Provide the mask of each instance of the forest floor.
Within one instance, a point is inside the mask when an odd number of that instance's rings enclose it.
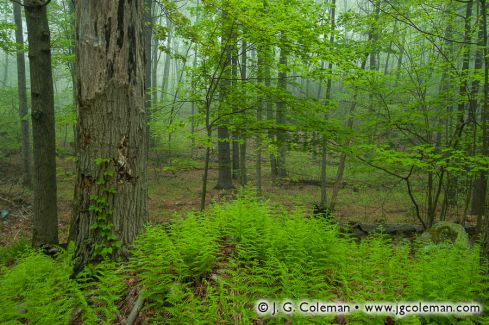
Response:
[[[379,222],[388,223],[417,223],[403,184],[376,171],[356,169],[347,169],[334,214],[339,220],[369,223]],[[173,163],[158,167],[153,163],[148,170],[149,190],[148,205],[151,223],[169,222],[175,214],[184,214],[190,211],[199,209],[203,169],[200,161],[175,159]],[[0,210],[3,214],[0,223],[0,246],[19,239],[31,237],[32,192],[20,185],[21,171],[18,157],[13,156],[0,162]],[[319,201],[319,186],[310,184],[309,180],[315,177],[293,174],[288,178],[280,181],[273,180],[265,169],[263,180],[263,196],[275,204],[281,205],[290,210],[299,209],[312,212],[313,205]],[[57,159],[58,189],[58,209],[60,236],[60,242],[66,242],[71,218],[75,178],[73,159]],[[211,168],[209,172],[209,189],[206,202],[220,202],[232,197],[232,193],[215,190],[213,187],[217,180],[217,169]],[[296,159],[290,159],[290,171],[307,170],[307,166],[295,167],[304,163],[303,156]],[[331,175],[329,179],[333,179],[335,170],[331,170]],[[332,180],[327,191],[331,194]],[[252,175],[250,175],[250,186],[253,186]]]

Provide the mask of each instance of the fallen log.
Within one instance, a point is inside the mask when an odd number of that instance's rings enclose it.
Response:
[[[413,224],[372,224],[349,222],[340,222],[339,225],[340,231],[342,232],[351,234],[356,237],[362,238],[372,234],[381,232],[388,235],[396,237],[414,237],[415,235],[423,233],[425,229],[421,225]],[[477,228],[473,225],[467,225],[464,227],[466,231],[470,236],[477,234]]]

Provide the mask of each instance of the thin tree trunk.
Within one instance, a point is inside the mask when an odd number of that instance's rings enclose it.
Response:
[[[34,247],[38,247],[44,244],[58,244],[57,194],[56,173],[55,125],[53,85],[51,59],[50,32],[47,17],[47,9],[45,4],[40,6],[39,1],[28,0],[24,1],[28,35],[30,67],[32,119],[33,135],[33,189],[34,193],[33,216],[33,235],[32,242]]]
[[[262,195],[262,141],[261,134],[257,134],[256,139],[256,151],[257,159],[256,157],[255,176],[256,190],[258,195]],[[258,88],[263,87],[264,77],[264,58],[266,54],[264,52],[264,47],[260,46],[258,49],[257,58],[257,78]],[[257,122],[259,126],[263,119],[264,97],[262,92],[258,92],[257,109]]]
[[[478,96],[480,88],[480,81],[476,78],[472,83],[471,95],[469,105],[469,120],[473,128],[473,132],[472,136],[473,142],[470,150],[472,155],[476,155],[477,137],[477,129],[478,125],[477,120]],[[471,214],[477,216],[482,215],[483,206],[484,202],[479,199],[481,199],[480,194],[483,184],[481,184],[481,177],[476,177],[472,183],[472,190],[468,192],[470,193],[472,198],[471,203]],[[482,69],[484,52],[483,51],[484,35],[483,24],[480,24],[478,39],[479,46],[477,48],[475,55],[474,66],[474,70],[478,71],[478,70]],[[479,17],[481,17],[481,13],[479,13]]]
[[[170,69],[171,57],[169,53],[168,52],[170,51],[171,47],[172,39],[172,29],[173,27],[171,22],[168,17],[166,20],[167,31],[166,50],[169,51],[165,53],[165,57],[164,68],[162,77],[161,96],[160,101],[164,103],[167,95],[169,82],[170,82],[169,73],[170,75]]]
[[[232,181],[231,147],[229,142],[230,138],[229,130],[226,126],[227,120],[221,120],[218,129],[218,142],[217,146],[218,156],[218,181],[215,187],[217,189],[230,189],[234,188]],[[221,41],[221,51],[224,51],[223,55],[224,59],[222,63],[221,69],[223,69],[222,78],[220,81],[220,97],[219,114],[222,114],[223,104],[228,94],[230,85],[229,78],[231,74],[232,51],[233,27],[225,10],[223,10],[223,25]]]
[[[204,164],[204,171],[202,185],[200,211],[204,211],[205,210],[206,202],[207,186],[208,180],[208,175],[210,156],[210,152],[211,148],[208,144],[206,147],[205,159]],[[207,107],[206,112],[206,124],[208,141],[206,143],[210,140],[212,135],[212,131],[209,124],[209,110]]]
[[[5,57],[5,61],[3,77],[2,83],[4,87],[7,87],[8,76],[9,56],[7,52],[4,53]]]
[[[267,88],[271,86],[271,71],[270,67],[272,58],[268,47],[266,50],[266,59],[264,63],[265,67],[264,74],[265,81],[265,85]],[[267,120],[271,122],[275,120],[274,116],[273,105],[271,98],[267,95],[266,102],[266,112]],[[277,167],[277,159],[275,154],[271,153],[270,156],[270,160],[271,174],[272,178],[278,176]],[[274,143],[276,139],[276,133],[273,129],[269,129],[268,134],[269,142]]]
[[[32,160],[31,156],[30,133],[28,114],[26,80],[25,58],[23,49],[17,50],[17,66],[19,109],[19,115],[21,130],[21,149],[23,169],[23,185],[32,188]],[[23,47],[24,45],[23,27],[22,22],[21,7],[19,3],[13,2],[14,10],[14,17],[16,28],[16,43]]]
[[[327,204],[327,140],[325,135],[323,135],[322,138],[321,173],[321,192],[320,207],[325,208]],[[332,0],[331,7],[331,23],[330,44],[334,44],[335,41],[334,34],[336,27],[335,20],[336,4],[336,0]],[[331,95],[332,79],[328,78],[327,82],[326,91],[326,95],[325,102],[327,103],[331,100]],[[333,63],[329,61],[328,67],[328,71],[332,72],[333,67]],[[321,92],[319,87],[318,94],[318,100],[320,99],[319,96]],[[327,114],[325,114],[325,119],[327,119]]]
[[[286,133],[282,130],[278,130],[277,133],[278,157],[277,158],[277,177],[287,177],[286,166],[286,153],[287,149],[286,140]],[[283,70],[287,65],[287,52],[283,46],[280,50],[280,55],[279,64],[284,67],[278,73],[278,86],[283,92],[287,92],[287,73]],[[285,113],[286,105],[284,100],[280,99],[276,104],[277,111],[276,112],[276,120],[278,127],[283,126],[286,122]]]
[[[389,73],[389,69],[390,57],[391,56],[393,41],[389,42],[389,43],[386,60],[384,67],[384,75],[386,75]],[[394,23],[393,34],[396,35],[398,34],[398,23],[397,19]]]
[[[333,191],[330,203],[330,210],[334,210],[336,204],[338,192],[340,191],[346,162],[346,154],[342,152],[340,160],[337,171],[335,182],[333,186]],[[349,115],[347,123],[347,128],[352,130],[354,121],[353,118],[353,114],[355,110],[357,105],[358,91],[359,90],[355,89],[352,101],[349,112]],[[367,57],[365,57],[361,64],[361,70],[364,70],[366,66]]]
[[[240,174],[239,172],[241,186],[245,186],[247,183],[246,156],[247,142],[246,137],[242,135],[242,143],[240,143],[239,152],[239,157],[240,159],[239,166]],[[242,40],[241,55],[241,79],[246,83],[247,75],[247,42]]]
[[[488,128],[489,112],[489,52],[487,48],[488,44],[487,27],[487,7],[486,0],[480,0],[482,16],[483,31],[484,67],[484,82],[482,114],[481,115],[483,141],[482,152],[485,156],[489,155],[489,132]],[[489,258],[489,218],[485,215],[487,210],[486,204],[487,184],[487,171],[482,171],[480,175],[481,183],[480,199],[483,207],[481,216],[478,219],[478,226],[482,231],[481,246],[481,255],[487,259]]]
[[[147,137],[146,144],[148,145],[148,149],[153,146],[154,141],[152,139],[149,121],[151,121],[152,105],[152,80],[153,60],[151,46],[152,48],[152,4],[153,0],[144,0],[145,11],[144,12],[144,19],[145,55],[145,80],[144,78],[145,86],[145,107],[147,119]]]
[[[232,177],[235,181],[239,178],[240,172],[240,155],[239,151],[240,147],[238,131],[233,131],[232,134]],[[231,47],[232,49],[231,60],[232,68],[231,66],[232,86],[233,90],[237,86],[238,70],[238,53],[237,38],[235,34],[233,34]],[[233,111],[236,111],[237,107],[236,108],[237,103],[232,103]]]
[[[157,103],[158,99],[158,94],[156,90],[157,86],[157,77],[159,57],[158,55],[159,53],[158,43],[155,38],[151,37],[152,41],[152,65],[151,82],[152,90],[151,88],[152,100],[152,104],[153,106]],[[155,18],[156,14],[156,3],[152,0],[148,0],[148,2],[151,2],[151,17],[152,23],[156,23]]]

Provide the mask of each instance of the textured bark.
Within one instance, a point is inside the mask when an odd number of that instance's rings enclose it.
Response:
[[[26,79],[25,58],[23,49],[17,52],[17,72],[18,86],[19,108],[19,114],[21,130],[21,148],[23,171],[23,184],[28,187],[32,187],[32,162],[30,142],[30,136],[29,119],[27,119],[28,109],[27,102]],[[22,46],[24,45],[23,28],[22,22],[21,7],[18,3],[13,3],[14,9],[14,17],[16,28],[16,43]]]
[[[53,84],[51,62],[50,35],[46,7],[42,2],[41,6],[38,1],[30,0],[24,2],[28,34],[30,69],[33,140],[33,189],[34,193],[33,214],[33,235],[32,242],[34,247],[46,244],[58,244],[57,198],[55,148],[55,129],[54,106]]]
[[[77,108],[78,118],[77,125],[79,149],[77,160],[77,178],[75,190],[74,219],[71,232],[76,243],[75,247],[76,269],[79,269],[93,258],[95,244],[103,244],[99,231],[90,227],[97,222],[97,214],[91,210],[90,195],[105,195],[102,186],[96,183],[101,176],[101,166],[95,163],[97,158],[108,159],[106,169],[112,169],[115,173],[109,185],[115,188],[116,192],[108,197],[108,203],[112,213],[110,220],[113,224],[112,231],[123,247],[114,255],[125,257],[129,246],[148,219],[146,206],[147,190],[146,161],[147,157],[146,146],[146,122],[144,76],[144,0],[101,0],[97,1],[76,1],[76,42],[77,60],[76,64],[77,86]]]

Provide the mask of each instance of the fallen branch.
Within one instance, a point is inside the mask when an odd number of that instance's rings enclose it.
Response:
[[[140,311],[144,304],[144,302],[145,300],[143,295],[144,291],[141,291],[139,294],[138,298],[133,307],[124,325],[133,325],[133,324],[137,317]]]
[[[14,205],[16,204],[12,201],[2,197],[0,197],[0,201],[1,200],[8,203],[12,205]]]

